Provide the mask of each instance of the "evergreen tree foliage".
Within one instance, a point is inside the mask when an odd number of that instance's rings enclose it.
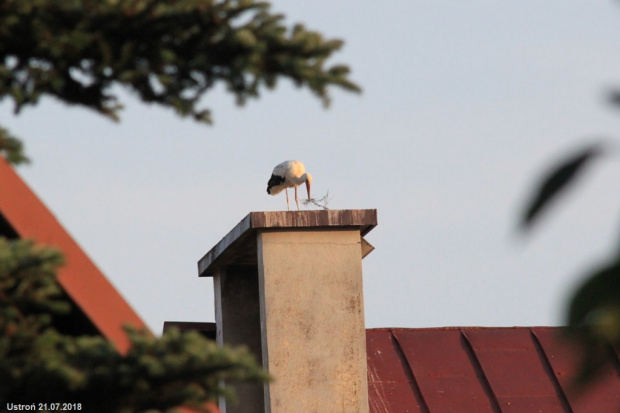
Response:
[[[143,102],[158,104],[175,110],[179,115],[210,123],[210,110],[199,106],[201,97],[218,83],[224,83],[239,105],[245,103],[248,98],[257,98],[262,87],[274,88],[279,78],[288,78],[301,87],[307,87],[327,105],[329,101],[327,86],[334,85],[350,91],[360,91],[348,78],[349,68],[343,65],[326,66],[326,60],[343,45],[340,40],[325,40],[322,35],[298,24],[290,29],[283,24],[283,16],[271,13],[269,3],[249,0],[0,0],[0,100],[7,98],[13,101],[15,113],[38,102],[41,96],[52,96],[67,104],[84,106],[116,121],[122,107],[112,87],[120,86],[130,91]],[[6,130],[0,129],[0,152],[14,164],[26,160],[16,138],[10,136]]]
[[[181,406],[191,407],[198,411],[205,411],[205,403],[220,396],[235,397],[221,386],[221,381],[266,381],[268,376],[245,349],[222,348],[194,332],[182,333],[174,330],[157,339],[144,332],[128,329],[131,345],[127,354],[120,354],[109,341],[99,336],[69,336],[59,333],[54,327],[54,318],[67,313],[71,308],[56,280],[55,273],[63,258],[57,250],[35,246],[32,241],[0,239],[0,384],[0,405],[2,409],[9,403],[18,404],[47,403],[47,411],[55,410],[52,402],[72,403],[72,409],[88,412],[170,412]]]

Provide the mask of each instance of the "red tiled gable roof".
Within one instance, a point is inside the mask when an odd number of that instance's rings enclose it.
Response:
[[[65,265],[59,269],[58,279],[63,289],[94,325],[101,334],[112,342],[120,352],[128,348],[129,342],[123,327],[126,324],[139,328],[147,329],[146,325],[72,238],[52,214],[15,172],[5,159],[0,156],[0,215],[20,238],[34,239],[40,244],[58,247],[65,256]]]
[[[554,412],[595,413],[617,413],[620,408],[620,372],[617,367],[610,367],[593,387],[580,395],[570,391],[570,383],[576,373],[576,352],[566,343],[558,339],[559,328],[546,327],[484,328],[464,328],[394,329],[367,329],[367,346],[370,413],[402,412],[419,413],[493,412],[512,413]]]

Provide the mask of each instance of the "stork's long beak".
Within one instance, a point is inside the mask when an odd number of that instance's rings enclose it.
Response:
[[[308,200],[312,199],[311,198],[311,185],[309,180],[306,180],[306,189],[307,187]]]

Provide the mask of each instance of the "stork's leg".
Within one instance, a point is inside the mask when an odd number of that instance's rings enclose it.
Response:
[[[299,204],[298,194],[297,191],[297,186],[295,186],[295,200],[297,205],[298,211],[300,211]]]
[[[289,199],[288,194],[288,190],[289,189],[285,188],[286,197],[287,205],[287,210],[290,211]]]

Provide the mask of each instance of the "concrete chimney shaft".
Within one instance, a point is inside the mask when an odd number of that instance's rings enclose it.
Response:
[[[252,212],[198,262],[199,276],[214,276],[217,334],[219,344],[247,346],[276,380],[264,386],[245,384],[235,386],[240,404],[221,405],[222,411],[228,413],[272,412],[276,413],[305,412],[368,412],[366,352],[361,259],[373,249],[362,237],[378,224],[376,210],[332,210],[292,212]]]

